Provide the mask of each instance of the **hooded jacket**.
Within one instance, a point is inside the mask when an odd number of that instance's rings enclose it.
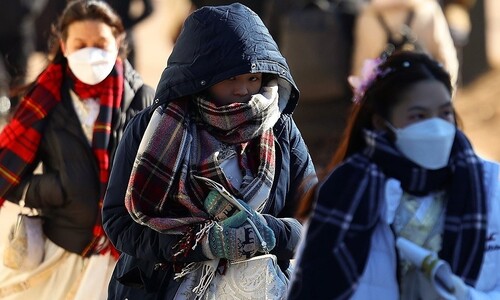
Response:
[[[225,79],[247,73],[268,73],[278,75],[281,115],[273,128],[276,148],[276,170],[273,185],[263,215],[276,236],[276,247],[270,252],[277,256],[280,266],[285,269],[295,252],[302,226],[293,217],[298,203],[302,185],[309,178],[315,178],[315,171],[306,146],[291,116],[297,104],[299,93],[286,62],[264,24],[256,14],[240,3],[226,6],[200,8],[188,17],[158,84],[154,105],[136,116],[132,121],[118,147],[103,207],[103,222],[106,232],[115,246],[122,252],[109,287],[109,299],[173,299],[180,282],[173,280],[174,271],[172,265],[174,252],[172,248],[179,240],[179,236],[163,234],[135,222],[129,214],[124,203],[125,194],[129,178],[140,142],[154,109],[165,107],[171,100],[183,98],[199,93]],[[176,257],[177,262],[194,262],[208,260],[203,254],[199,246],[183,258]]]

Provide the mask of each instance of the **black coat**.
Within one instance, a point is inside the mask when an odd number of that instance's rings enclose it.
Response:
[[[54,243],[71,252],[81,254],[93,237],[93,228],[96,223],[100,193],[99,171],[97,162],[74,109],[67,85],[63,84],[61,91],[63,100],[51,111],[44,128],[36,159],[32,164],[33,169],[41,162],[43,167],[43,173],[25,177],[18,186],[10,191],[6,198],[10,201],[16,202],[20,199],[25,186],[29,184],[25,201],[28,207],[40,208],[44,217],[44,233]],[[144,84],[141,78],[127,62],[124,66],[124,92],[121,108],[119,115],[113,116],[112,133],[110,137],[109,152],[113,154],[122,135],[127,122],[140,111],[152,103],[154,92],[152,88]]]
[[[156,105],[137,115],[130,123],[118,147],[103,207],[103,225],[110,239],[122,253],[115,269],[109,288],[108,299],[172,299],[180,283],[173,280],[173,246],[177,244],[181,236],[160,233],[133,220],[125,207],[124,200],[129,178],[141,139],[155,107],[164,106],[173,99],[183,98],[203,91],[212,85],[230,77],[252,72],[273,73],[291,89],[280,102],[282,113],[274,128],[276,151],[276,172],[269,198],[262,214],[276,235],[276,247],[270,252],[278,257],[280,266],[287,267],[300,237],[301,226],[293,217],[298,203],[302,184],[308,178],[315,177],[315,171],[305,143],[292,118],[291,114],[297,103],[299,93],[292,78],[285,59],[280,53],[276,44],[259,18],[241,4],[219,7],[206,7],[198,10],[188,18],[160,79],[155,98]],[[176,261],[191,262],[209,260],[202,254],[201,247],[197,247],[185,257],[176,257]]]
[[[133,119],[118,147],[103,209],[103,223],[107,234],[116,247],[122,252],[110,284],[109,299],[171,299],[178,286],[172,279],[173,273],[170,263],[174,254],[173,247],[178,242],[180,237],[160,233],[148,227],[136,223],[130,216],[124,204],[125,192],[139,143],[150,119],[152,107]],[[299,237],[295,224],[285,218],[293,218],[299,200],[301,185],[306,178],[314,175],[314,168],[306,147],[302,138],[290,115],[282,115],[274,128],[276,144],[276,169],[275,178],[268,202],[263,212],[268,224],[274,231],[277,242],[271,253],[276,255],[282,268],[287,268],[290,259],[294,256]],[[202,254],[201,247],[198,247],[186,257],[175,259],[179,261],[203,261],[208,259]],[[159,263],[163,263],[167,268],[154,268]]]

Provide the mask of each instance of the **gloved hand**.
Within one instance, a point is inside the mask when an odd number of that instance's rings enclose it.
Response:
[[[455,275],[452,275],[452,280],[454,285],[454,289],[453,296],[454,294],[456,300],[466,300],[470,299],[470,295],[469,288],[463,281],[461,278]]]
[[[267,252],[273,249],[276,243],[276,239],[273,230],[267,226],[264,217],[250,208],[242,201],[239,201],[246,207],[250,214],[245,211],[240,211],[224,220],[216,223],[210,230],[208,234],[208,241],[211,254],[216,257],[225,258],[231,261],[237,261],[247,259],[253,257],[258,251],[263,252]]]
[[[207,196],[204,201],[204,206],[208,213],[218,221],[224,220],[233,215],[239,211],[237,207],[229,202],[229,201],[222,196],[219,192],[215,190],[211,190]]]

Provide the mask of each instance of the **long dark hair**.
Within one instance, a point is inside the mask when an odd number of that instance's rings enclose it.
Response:
[[[123,36],[119,51],[119,56],[125,58],[127,54],[127,46],[125,40],[125,31],[120,17],[105,1],[91,0],[75,0],[69,2],[59,18],[56,24],[53,25],[49,44],[49,57],[53,62],[58,63],[65,59],[60,48],[59,40],[66,41],[68,34],[68,27],[73,23],[78,21],[93,20],[102,22],[111,27],[113,34],[115,38]]]
[[[378,67],[378,74],[360,99],[352,104],[350,115],[340,143],[329,164],[318,176],[320,181],[324,178],[340,163],[353,154],[362,150],[366,146],[363,133],[363,129],[373,129],[373,118],[376,114],[388,120],[393,108],[402,100],[400,96],[408,87],[418,82],[428,80],[436,80],[442,83],[452,95],[452,88],[450,76],[440,64],[425,54],[405,51],[401,51],[390,56]],[[317,185],[307,193],[299,206],[297,218],[305,220],[311,212]],[[455,112],[455,120],[459,119]]]

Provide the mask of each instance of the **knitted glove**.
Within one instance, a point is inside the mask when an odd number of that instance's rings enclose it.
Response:
[[[211,254],[216,257],[225,258],[231,261],[237,261],[247,259],[253,257],[258,251],[263,252],[267,252],[274,248],[276,241],[273,230],[265,224],[265,219],[259,214],[253,211],[251,215],[244,211],[239,211],[238,213],[222,221],[215,224],[210,230],[208,234],[208,241]],[[254,230],[257,229],[258,233]]]
[[[268,225],[266,219],[262,215],[251,208],[248,204],[241,200],[237,200],[246,210],[249,214],[249,219],[255,226],[254,231],[256,227],[258,232],[257,235],[260,235],[259,240],[261,247],[258,251],[265,252],[269,252],[275,247],[276,243],[276,239],[273,231]]]
[[[207,196],[204,201],[204,206],[208,213],[218,221],[224,220],[233,215],[239,211],[237,207],[232,204],[226,199],[216,190],[211,190]]]

